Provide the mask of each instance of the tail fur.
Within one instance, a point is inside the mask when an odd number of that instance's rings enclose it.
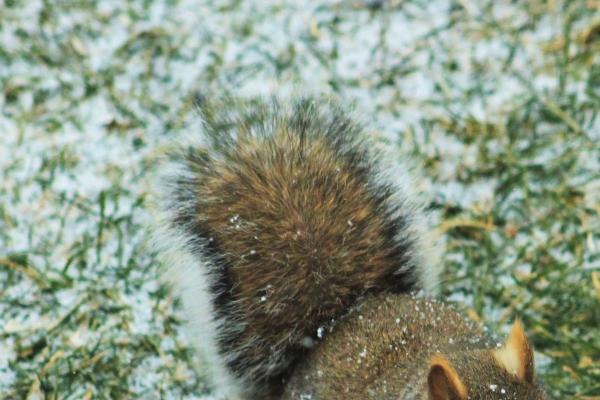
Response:
[[[204,122],[203,145],[186,146],[170,160],[176,171],[162,178],[159,228],[155,235],[155,243],[177,284],[176,290],[182,297],[198,342],[213,369],[217,384],[230,396],[264,397],[276,393],[296,362],[322,337],[322,332],[363,294],[378,291],[404,292],[423,289],[431,292],[435,286],[436,272],[428,260],[422,210],[409,194],[408,170],[380,165],[379,156],[364,140],[359,126],[347,115],[329,102],[305,99],[284,107],[276,101],[230,101],[202,104],[201,111]]]

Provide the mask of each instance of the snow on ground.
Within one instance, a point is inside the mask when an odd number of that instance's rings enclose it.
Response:
[[[207,391],[191,370],[193,356],[180,356],[186,349],[185,333],[173,333],[173,318],[180,318],[171,298],[163,295],[154,261],[145,246],[149,183],[159,155],[177,139],[200,130],[193,98],[229,92],[241,96],[316,94],[334,95],[352,106],[367,124],[368,131],[393,149],[416,153],[421,157],[438,160],[435,187],[429,178],[421,184],[441,202],[483,210],[493,209],[497,179],[491,178],[471,184],[456,178],[480,161],[481,149],[476,141],[467,142],[444,130],[457,121],[501,122],[534,92],[552,110],[558,100],[547,97],[558,89],[557,58],[547,53],[563,36],[566,3],[538,4],[439,0],[425,1],[179,1],[123,2],[107,0],[75,4],[4,0],[0,4],[0,168],[3,172],[0,192],[0,299],[0,393],[35,395],[42,390],[31,374],[42,371],[41,382],[59,387],[65,399],[91,395],[101,391],[86,378],[74,378],[70,387],[61,387],[57,376],[74,368],[89,371],[91,360],[105,359],[117,369],[130,364],[132,369],[123,375],[129,395],[146,398],[197,398]],[[576,120],[556,112],[570,126],[582,124],[592,136],[600,131],[592,109]],[[582,79],[568,81],[562,90],[583,102],[592,96]],[[573,35],[586,31],[593,12],[574,21]],[[102,370],[98,378],[114,396],[111,372]],[[503,149],[506,144],[501,136],[486,143],[490,153]],[[590,184],[585,198],[596,204],[598,184]],[[486,308],[497,320],[501,315],[500,308],[491,305]],[[589,235],[589,250],[598,249],[597,236]],[[593,155],[584,160],[591,170],[599,164]],[[588,269],[598,269],[597,261],[586,260]],[[474,302],[471,295],[456,294],[456,298]],[[123,353],[109,355],[115,343]],[[507,269],[518,255],[513,253],[507,260]],[[461,263],[461,256],[452,253],[449,258]],[[513,278],[506,274],[505,283],[510,286]]]

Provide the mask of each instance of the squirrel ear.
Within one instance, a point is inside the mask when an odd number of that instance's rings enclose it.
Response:
[[[467,390],[460,378],[457,372],[447,359],[442,355],[437,354],[432,358],[427,380],[429,400],[447,400],[454,399],[467,400]]]
[[[494,350],[493,354],[498,363],[508,371],[516,375],[520,379],[532,384],[534,376],[534,364],[533,351],[526,338],[523,327],[520,320],[515,320],[513,326],[504,346],[498,350]]]

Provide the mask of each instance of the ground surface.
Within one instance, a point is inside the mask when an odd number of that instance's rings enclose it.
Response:
[[[334,94],[353,105],[377,141],[398,151],[412,154],[424,165],[423,189],[432,192],[447,250],[444,257],[444,292],[463,303],[472,317],[485,319],[493,330],[502,335],[515,317],[520,315],[536,348],[539,371],[555,398],[600,399],[600,49],[600,2],[593,0],[567,1],[418,0],[412,1],[195,1],[191,0],[79,1],[0,0],[0,398],[197,398],[211,394],[200,374],[195,373],[177,305],[157,281],[158,267],[145,247],[149,179],[157,158],[178,137],[199,130],[195,98],[225,91],[243,95],[304,92]]]

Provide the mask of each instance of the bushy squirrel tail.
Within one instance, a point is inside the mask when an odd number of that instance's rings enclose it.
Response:
[[[287,106],[262,100],[206,102],[200,106],[204,125],[200,145],[185,146],[170,159],[175,171],[163,177],[160,189],[162,217],[155,238],[155,243],[177,284],[175,293],[181,295],[198,343],[212,368],[217,382],[228,394],[245,393],[258,399],[274,393],[296,362],[319,341],[332,324],[363,294],[378,291],[405,292],[423,288],[432,291],[436,274],[423,247],[422,210],[410,196],[406,170],[381,165],[376,151],[364,141],[362,130],[350,117],[329,101],[303,99]]]

